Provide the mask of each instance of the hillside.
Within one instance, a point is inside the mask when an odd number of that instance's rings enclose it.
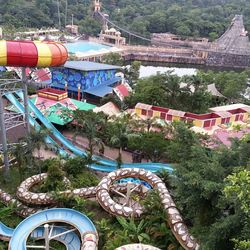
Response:
[[[146,36],[154,32],[170,32],[184,36],[200,36],[209,37],[213,39],[219,36],[226,28],[235,14],[244,14],[246,27],[250,29],[250,0],[155,0],[151,1],[147,0],[103,0],[102,2],[104,11],[109,14],[111,19],[116,23],[123,27],[129,28],[130,30]],[[0,25],[8,28],[8,30],[19,28],[27,28],[31,27],[40,28],[46,26],[58,26],[58,9],[56,0],[0,0]],[[98,34],[100,30],[100,26],[98,22],[92,18],[92,0],[58,0],[60,7],[60,15],[62,26],[70,22],[73,13],[75,23],[80,26],[80,32],[92,35]],[[65,16],[66,2],[68,2],[67,23]]]

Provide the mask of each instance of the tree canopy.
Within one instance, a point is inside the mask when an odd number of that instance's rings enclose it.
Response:
[[[169,32],[183,36],[206,37],[213,39],[217,38],[226,30],[235,14],[244,14],[246,27],[250,29],[250,2],[247,0],[198,0],[194,1],[174,0],[155,0],[151,1],[147,0],[102,0],[102,11],[110,15],[110,19],[120,26],[148,37],[150,33],[156,33]],[[8,32],[15,28],[38,28],[59,25],[59,21],[57,0],[12,0],[8,1],[0,0],[1,7],[0,12],[0,25],[8,26]],[[73,13],[75,24],[79,25],[80,32],[90,35],[98,35],[101,25],[93,17],[92,12],[93,8],[91,0],[82,1],[74,0],[59,0],[60,20],[63,27],[71,22],[71,18]],[[68,10],[66,16],[66,3],[68,3]]]

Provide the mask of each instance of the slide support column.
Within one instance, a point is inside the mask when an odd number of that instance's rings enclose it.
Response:
[[[28,134],[30,134],[30,130],[29,117],[28,100],[28,96],[27,83],[27,79],[25,71],[25,67],[22,67],[22,83],[24,99],[25,118],[26,126],[27,126],[27,130]]]
[[[5,123],[4,114],[4,112],[3,97],[1,92],[0,97],[0,127],[1,131],[2,143],[4,159],[4,174],[7,179],[9,172],[9,163],[8,154],[7,139]]]
[[[50,249],[49,242],[50,242],[49,237],[49,225],[47,224],[44,225],[44,230],[45,244],[45,249],[48,250]]]

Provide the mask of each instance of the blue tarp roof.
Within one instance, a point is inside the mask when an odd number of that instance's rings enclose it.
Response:
[[[116,83],[120,81],[122,79],[119,77],[115,77],[111,79],[102,83],[102,84],[95,87],[93,87],[89,89],[84,90],[85,93],[88,93],[96,96],[101,97],[105,96],[107,94],[112,93],[113,89],[112,86]]]
[[[122,67],[111,65],[98,63],[86,61],[67,61],[64,65],[65,68],[67,68],[84,71],[89,71],[106,70],[119,69]]]
[[[95,95],[93,96],[103,97],[108,94],[112,93],[113,89],[113,88],[106,85],[99,85],[99,86],[89,89],[83,92],[90,94]]]

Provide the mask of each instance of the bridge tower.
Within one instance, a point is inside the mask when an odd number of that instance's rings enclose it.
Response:
[[[101,7],[100,0],[94,0],[94,12],[100,12],[101,11]]]

